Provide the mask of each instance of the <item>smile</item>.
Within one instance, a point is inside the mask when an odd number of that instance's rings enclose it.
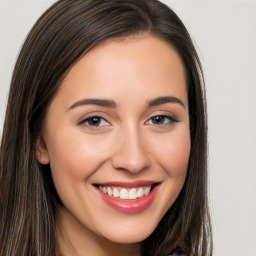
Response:
[[[127,213],[137,213],[147,209],[153,202],[159,187],[160,183],[146,182],[134,182],[136,183],[128,184],[124,183],[120,184],[116,184],[112,183],[113,184],[107,184],[95,185],[96,190],[105,203],[112,208],[120,212]]]
[[[138,198],[141,198],[149,194],[152,186],[148,186],[133,188],[126,188],[111,186],[106,186],[108,187],[103,186],[99,186],[99,190],[104,193],[110,196],[124,200],[134,200]]]

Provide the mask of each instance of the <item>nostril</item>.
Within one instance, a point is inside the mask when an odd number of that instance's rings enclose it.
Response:
[[[115,156],[112,161],[113,167],[118,170],[122,170],[127,171],[133,173],[137,173],[142,171],[148,168],[150,165],[151,164],[149,159],[145,158],[146,157],[139,159],[131,159],[132,157],[128,155],[125,156],[121,155],[117,155],[119,156]]]
[[[145,143],[142,143],[141,139],[137,131],[134,131],[134,129],[126,134],[123,134],[119,141],[118,146],[112,156],[112,161],[113,166],[115,169],[128,171],[132,173],[137,173],[141,171],[150,166],[151,162],[151,160],[146,149]]]

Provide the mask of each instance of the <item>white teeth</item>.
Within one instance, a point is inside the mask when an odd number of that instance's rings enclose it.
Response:
[[[151,190],[151,186],[136,188],[131,188],[129,189],[117,187],[111,187],[109,186],[107,187],[100,186],[98,187],[100,191],[110,196],[112,196],[116,198],[119,198],[123,200],[134,200],[138,198],[141,198],[149,194]]]
[[[147,187],[146,189],[145,187],[144,194],[147,195],[148,195],[150,191],[151,187]]]
[[[121,189],[120,194],[120,198],[123,199],[129,199],[129,194],[127,190],[128,189]]]
[[[107,194],[110,196],[112,196],[112,189],[109,187],[107,187]]]
[[[115,197],[119,197],[119,192],[117,188],[114,188],[113,191],[113,196]]]
[[[143,188],[139,188],[138,192],[137,193],[137,197],[140,198],[144,196],[144,192]]]
[[[129,192],[129,199],[136,199],[137,197],[136,189],[134,188],[132,188]]]

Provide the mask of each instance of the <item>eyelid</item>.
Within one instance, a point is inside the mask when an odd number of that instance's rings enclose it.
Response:
[[[105,115],[101,113],[97,113],[93,112],[94,113],[87,114],[82,117],[78,122],[77,125],[82,127],[82,128],[87,130],[89,133],[89,131],[94,132],[98,132],[103,131],[109,127],[111,126],[111,124],[108,120],[108,118],[104,117]],[[105,121],[106,123],[106,124],[98,126],[96,125],[91,125],[85,122],[90,121],[88,120],[94,117],[96,117],[101,119]]]
[[[88,113],[82,116],[77,122],[78,125],[83,123],[86,119],[89,119],[94,117],[98,117],[104,119],[106,122],[111,123],[107,120],[109,119],[107,115],[103,112],[91,112],[89,113]]]
[[[100,112],[90,112],[92,113],[88,113],[78,120],[77,125],[83,125],[89,129],[94,130],[104,129],[105,128],[112,125],[108,117],[104,117],[108,115],[107,114]],[[156,111],[149,116],[151,117],[148,117],[144,124],[159,127],[168,127],[172,126],[179,121],[176,116],[172,113],[165,111]],[[99,118],[104,120],[107,123],[105,124],[100,126],[87,124],[85,122],[94,117]],[[162,123],[158,124],[150,123],[154,117],[158,117],[156,116],[161,116],[161,117],[169,119],[169,122],[161,124]]]
[[[163,117],[168,119],[173,122],[179,122],[176,118],[171,115],[167,115],[159,114],[160,115],[155,115],[150,117],[146,122],[149,122],[152,118],[157,117]]]
[[[170,111],[162,110],[158,109],[160,110],[156,110],[150,113],[152,114],[149,114],[147,120],[148,120],[154,117],[159,116],[164,116],[174,120],[175,121],[179,122],[179,120],[177,116],[175,116],[177,115],[173,113]]]
[[[82,124],[86,122],[90,121],[90,119],[97,118],[103,120],[107,123],[109,123],[106,119],[100,116],[91,116],[93,117],[88,117],[81,121]],[[94,125],[96,126],[94,127],[102,127],[100,126]],[[90,126],[95,126],[93,125],[87,125]],[[104,126],[106,126],[105,124]]]
[[[169,129],[175,125],[175,123],[178,123],[179,121],[176,116],[172,113],[164,111],[163,112],[159,111],[154,111],[156,112],[152,113],[150,117],[146,120],[145,124],[150,126],[151,127],[155,129]],[[169,119],[167,120],[169,121],[164,120],[164,123],[160,123],[158,124],[153,122],[153,118],[155,118],[156,117],[161,117]]]

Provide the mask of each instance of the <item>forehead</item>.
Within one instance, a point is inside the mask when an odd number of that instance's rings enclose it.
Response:
[[[109,41],[94,48],[82,57],[70,70],[62,82],[60,89],[61,94],[65,93],[69,98],[76,95],[95,97],[112,97],[113,91],[120,91],[128,96],[131,92],[137,95],[141,95],[147,93],[149,97],[158,96],[155,94],[169,94],[171,89],[173,93],[181,97],[187,94],[186,89],[185,71],[180,57],[172,45],[161,39],[150,36],[136,38],[129,38],[122,40]]]

